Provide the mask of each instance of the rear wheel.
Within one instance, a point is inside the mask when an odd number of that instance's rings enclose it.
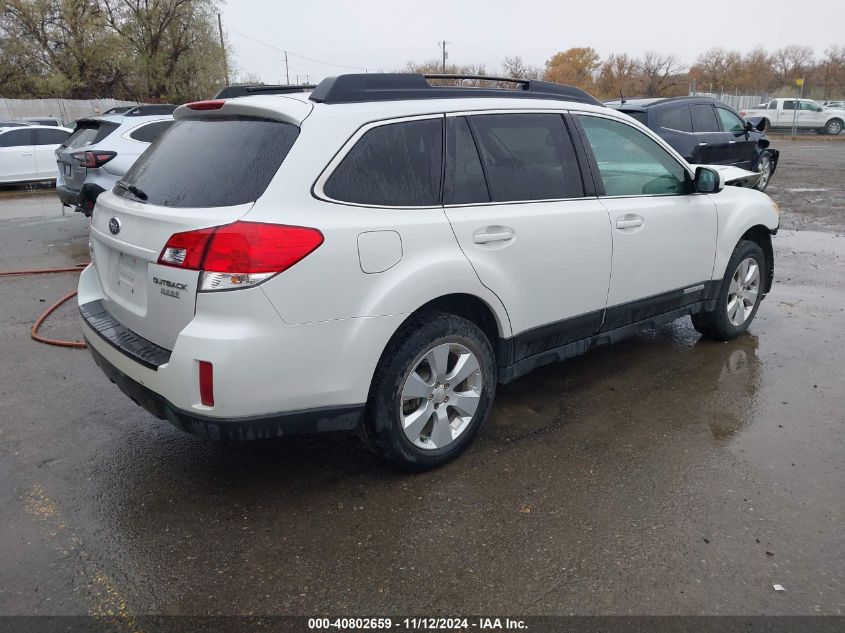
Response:
[[[387,459],[404,470],[415,472],[431,469],[454,459],[467,448],[489,415],[496,389],[496,373],[493,349],[484,332],[472,322],[450,314],[434,312],[423,314],[409,322],[394,336],[383,355],[373,381],[363,431],[368,443]]]
[[[765,256],[757,243],[743,239],[737,245],[726,269],[716,307],[712,312],[702,312],[692,316],[693,327],[706,337],[721,340],[728,340],[737,337],[746,330],[755,316],[763,296],[763,275],[766,268]]]

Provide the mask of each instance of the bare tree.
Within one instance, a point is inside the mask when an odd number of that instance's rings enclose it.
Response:
[[[666,96],[672,91],[679,92],[678,88],[683,85],[686,79],[682,76],[686,69],[675,55],[662,55],[653,51],[649,51],[638,62],[638,69],[642,77],[644,95],[648,97]]]
[[[520,56],[506,57],[502,64],[502,72],[504,76],[519,79],[541,79],[543,74],[542,70],[534,66],[527,65]]]

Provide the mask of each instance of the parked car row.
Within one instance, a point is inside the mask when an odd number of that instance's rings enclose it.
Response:
[[[646,126],[576,88],[532,80],[512,80],[520,89],[440,87],[415,74],[360,74],[328,78],[311,91],[233,97],[187,104],[174,111],[175,121],[114,186],[98,195],[90,229],[91,265],[81,273],[77,297],[89,350],[104,373],[135,402],[181,429],[215,440],[240,441],[307,432],[357,429],[371,447],[400,467],[418,472],[444,463],[466,450],[490,414],[497,387],[542,366],[691,314],[694,327],[707,337],[729,340],[748,329],[775,274],[771,237],[780,226],[777,205],[759,190],[725,186],[725,172],[756,177],[719,153],[691,156],[721,162],[714,166],[693,166],[650,126],[662,110],[696,134],[696,120],[712,115],[714,130],[744,142],[753,132],[734,114],[713,103],[687,103],[674,113],[656,103],[639,105]],[[88,134],[93,158],[114,148],[102,127],[118,123],[101,116],[69,144]],[[754,136],[740,164],[759,164],[759,138]],[[135,127],[110,132],[123,140]]]
[[[71,135],[72,130],[68,128],[39,125],[22,125],[15,127],[0,127],[0,183],[6,184],[55,179],[57,173],[55,151]]]

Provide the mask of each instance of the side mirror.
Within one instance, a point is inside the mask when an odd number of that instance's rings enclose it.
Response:
[[[724,182],[722,176],[719,171],[708,167],[700,166],[696,168],[694,182],[695,191],[699,193],[719,193],[724,187]]]
[[[745,131],[748,132],[753,131],[755,128],[754,124],[749,121],[745,121]]]

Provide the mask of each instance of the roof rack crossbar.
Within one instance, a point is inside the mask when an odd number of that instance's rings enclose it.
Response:
[[[349,74],[326,78],[315,87],[310,97],[312,101],[329,104],[425,99],[482,97],[493,98],[531,98],[572,101],[602,106],[602,103],[586,92],[576,87],[538,80],[509,78],[483,75],[424,74],[406,73],[373,73],[369,74]],[[469,79],[479,81],[508,82],[518,84],[519,89],[454,86],[433,86],[426,79]]]

